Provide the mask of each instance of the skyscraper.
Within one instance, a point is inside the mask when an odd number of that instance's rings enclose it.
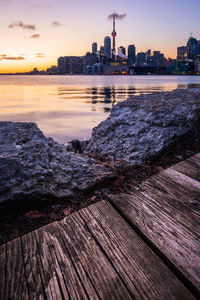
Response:
[[[159,67],[163,65],[165,61],[165,58],[163,53],[160,53],[160,51],[154,51],[153,54],[152,58],[153,58],[154,65],[157,67]]]
[[[108,58],[109,60],[111,57],[111,38],[108,36],[107,35],[104,39],[104,56]]]
[[[91,66],[95,64],[96,62],[97,64],[98,59],[96,53],[93,53],[87,52],[85,56],[84,57],[84,72],[86,72],[86,68],[89,66]]]
[[[181,46],[183,47],[177,47],[177,60],[184,60],[187,56],[187,47],[185,46]]]
[[[66,73],[65,66],[65,58],[63,57],[59,57],[58,60],[58,73],[61,74],[65,74]]]
[[[151,55],[151,49],[149,49],[146,51],[146,55],[148,59]]]
[[[136,56],[135,52],[136,54],[136,49],[134,45],[129,45],[128,48],[128,65],[133,65],[136,61]]]
[[[95,54],[97,53],[97,43],[95,41],[92,45],[92,53]]]
[[[140,53],[137,53],[137,63],[140,65],[144,63],[145,63],[146,57],[146,53],[142,52],[138,52]]]
[[[192,37],[192,33],[188,40],[187,45],[187,58],[195,60],[197,57],[199,50],[199,46],[198,41],[194,38]]]
[[[121,49],[121,53],[125,55],[126,55],[126,51],[125,47],[121,46],[119,48]]]
[[[104,46],[100,46],[100,56],[104,56]]]

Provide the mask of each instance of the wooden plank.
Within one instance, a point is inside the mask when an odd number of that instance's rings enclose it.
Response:
[[[66,249],[68,249],[71,258],[84,285],[90,300],[91,299],[121,299],[123,295],[124,299],[132,299],[130,294],[125,285],[121,279],[121,277],[112,266],[112,262],[108,260],[101,248],[99,246],[94,238],[88,230],[84,222],[78,213],[75,213],[68,217],[62,222],[57,223],[58,226],[54,229],[58,230],[55,237],[62,237]]]
[[[184,286],[157,256],[152,251],[141,238],[137,235],[117,212],[113,208],[110,204],[102,200],[94,205],[89,206],[87,210],[83,210],[79,211],[80,215],[84,221],[85,225],[91,233],[93,237],[98,243],[113,266],[127,287],[134,299],[165,299],[169,298],[180,299],[189,299],[193,298],[192,296]],[[121,292],[118,299],[122,299],[122,294]]]
[[[196,165],[200,167],[200,153],[196,154],[196,155],[189,158],[188,161],[189,161]]]
[[[54,260],[52,256],[51,250],[48,245],[48,238],[46,238],[46,233],[45,228],[41,228],[33,232],[34,237],[37,242],[38,255],[41,266],[41,267],[43,278],[46,284],[45,285],[45,293],[48,293],[49,288],[51,291],[50,296],[48,296],[48,299],[52,299],[53,300],[57,299],[58,300],[63,298],[67,300],[69,297],[65,284],[63,281],[62,273],[60,271],[57,261]]]
[[[59,299],[87,299],[86,294],[78,278],[67,252],[63,256],[61,249],[55,241],[58,239],[53,234],[49,234],[52,232],[51,228],[56,227],[57,222],[54,222],[22,237],[22,241],[24,250],[24,258],[29,294],[30,299],[53,299],[51,300]],[[62,256],[62,260],[60,260],[56,257],[61,257]]]
[[[28,233],[21,238],[23,251],[24,263],[27,282],[28,292],[30,300],[31,299],[52,299],[52,294],[51,290],[53,289],[52,284],[48,285],[48,284],[45,279],[44,279],[42,266],[40,261],[39,254],[37,246],[37,242],[33,235],[33,233]],[[51,270],[47,269],[48,274],[51,274]],[[40,242],[43,243],[42,239]]]
[[[192,236],[200,238],[199,225],[200,227],[200,216],[197,214],[190,211],[186,205],[182,205],[181,201],[182,199],[177,200],[177,199],[170,195],[165,194],[154,188],[151,185],[145,184],[144,185],[140,190],[140,193],[137,194],[137,197],[139,197],[145,200],[146,199],[159,210],[166,213],[167,214],[169,214],[170,218],[183,227],[184,227],[184,229],[189,231]]]
[[[159,250],[159,255],[168,263],[172,264],[172,266],[177,275],[181,273],[181,277],[188,287],[192,289],[195,293],[199,293],[200,289],[200,241],[199,237],[200,229],[200,225],[198,216],[190,213],[183,209],[180,212],[180,207],[173,206],[171,202],[166,199],[164,194],[158,196],[158,194],[150,193],[146,186],[141,189],[143,190],[136,194],[113,196],[110,197],[111,202],[129,221],[136,230],[141,233],[144,238],[148,241],[149,245],[153,245],[154,248]]]
[[[165,299],[169,298],[182,299],[193,299],[192,295],[158,257],[127,224],[113,208],[108,203],[101,201],[66,218],[62,221],[52,223],[0,247],[0,257],[4,263],[0,265],[0,299],[53,299],[121,299]]]
[[[68,291],[71,299],[108,299],[120,299],[119,294],[123,295],[127,299],[132,299],[129,293],[123,283],[120,277],[102,252],[89,232],[83,228],[80,235],[79,229],[81,225],[78,222],[75,216],[75,223],[71,220],[67,221],[68,225],[63,225],[63,222],[57,222],[43,227],[34,232],[27,234],[21,238],[22,242],[25,268],[25,274],[27,281],[29,299],[68,299]],[[7,291],[11,289],[11,284],[6,280],[6,284],[9,285]],[[5,249],[0,248],[0,253],[5,253]],[[16,278],[21,278],[20,272]],[[67,226],[67,232],[65,227]]]
[[[196,181],[196,180],[189,177],[176,171],[171,168],[169,168],[164,171],[160,173],[163,174],[164,174],[173,180],[173,181],[182,186],[189,191],[197,193],[199,196],[200,194],[200,182]]]
[[[42,228],[37,232],[39,236],[44,235],[45,237],[46,243],[48,246],[50,254],[53,260],[53,265],[56,271],[57,277],[59,278],[60,286],[65,292],[61,292],[66,295],[66,289],[69,295],[70,299],[87,299],[87,295],[83,285],[77,273],[76,266],[72,262],[68,250],[65,246],[62,237],[57,229],[58,225],[58,222],[54,222],[53,224],[50,224],[43,229]]]
[[[195,160],[189,160],[189,159],[175,165],[170,168],[189,177],[199,182],[200,182],[200,166],[195,163],[198,158],[195,158]]]
[[[28,299],[28,293],[26,283],[26,277],[25,279],[23,260],[20,240],[16,239],[6,244],[1,246],[0,255],[0,274],[1,278],[0,283],[0,299],[4,300],[9,299],[21,299],[23,300]]]
[[[8,299],[8,296],[6,297],[7,288],[6,285],[7,280],[6,271],[7,253],[6,248],[6,244],[3,244],[0,248],[0,277],[1,275],[0,282],[0,299]]]
[[[200,215],[200,183],[195,180],[172,169],[168,169],[153,176],[144,182],[142,186],[150,186],[156,189],[166,195],[170,195],[176,203],[178,203],[186,208],[191,212]]]

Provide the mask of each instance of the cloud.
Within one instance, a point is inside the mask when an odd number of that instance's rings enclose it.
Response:
[[[38,54],[34,54],[36,58],[44,58],[46,55],[42,53],[36,53]]]
[[[8,56],[5,54],[1,54],[0,56],[0,60],[23,60],[26,59],[22,56]]]
[[[121,20],[126,17],[126,14],[118,14],[114,12],[114,13],[108,16],[108,19],[113,19],[114,15],[115,17],[115,19]]]
[[[34,34],[29,37],[35,39],[40,38],[40,34]]]
[[[26,30],[36,30],[36,29],[35,25],[27,24],[25,24],[21,21],[15,21],[17,22],[13,22],[8,25],[8,27],[12,29],[12,28],[19,27]]]
[[[63,25],[58,21],[52,21],[51,26],[58,27]]]

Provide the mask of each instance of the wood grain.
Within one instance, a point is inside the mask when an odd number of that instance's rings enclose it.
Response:
[[[171,169],[172,169],[191,178],[199,182],[200,182],[200,165],[197,164],[199,158],[195,156],[195,157],[192,158],[177,164],[176,165],[171,167]]]
[[[54,258],[54,265],[58,266],[61,271],[56,273],[60,274],[59,279],[62,273],[64,283],[67,288],[69,295],[70,299],[88,299],[87,291],[84,285],[86,275],[85,274],[83,268],[79,267],[78,265],[74,264],[70,256],[70,252],[68,248],[65,244],[65,236],[59,230],[60,225],[58,224],[61,222],[56,222],[45,228],[45,232],[47,243],[51,250],[52,254]],[[98,299],[95,292],[89,282],[86,285],[87,288],[89,286],[90,290],[94,293],[92,293],[94,299]],[[68,231],[67,235],[71,234]]]
[[[170,168],[157,174],[153,176],[143,183],[142,188],[145,188],[145,186],[150,186],[156,190],[162,192],[163,196],[168,195],[172,197],[176,203],[179,203],[179,205],[183,206],[191,212],[200,215],[200,183],[193,179],[174,170]]]
[[[52,299],[51,294],[51,290],[50,288],[46,289],[45,282],[42,274],[43,270],[41,264],[39,255],[37,247],[37,242],[34,237],[33,233],[29,233],[21,237],[22,246],[23,250],[23,256],[25,271],[25,275],[26,277],[29,296],[30,299],[45,299],[47,298]],[[40,243],[43,244],[43,242],[41,239]],[[48,268],[46,271],[49,272]]]
[[[165,299],[169,298],[180,299],[189,299],[193,298],[184,286],[155,254],[151,250],[143,241],[130,227],[114,209],[109,203],[103,202],[101,201],[94,205],[89,206],[87,210],[82,210],[79,212],[89,230],[102,248],[108,258],[112,263],[114,268],[120,275],[123,281],[129,290],[134,299]]]
[[[0,277],[1,275],[0,282],[0,299],[4,300],[11,299],[20,299],[24,300],[28,299],[28,292],[27,288],[24,268],[23,257],[21,246],[20,239],[16,239],[2,246],[0,253]]]
[[[100,299],[121,299],[122,295],[123,295],[125,299],[133,299],[122,280],[120,276],[113,267],[112,264],[105,255],[90,232],[82,219],[78,213],[76,213],[65,219],[62,223],[58,223],[59,231],[63,238],[66,248],[69,250],[71,258],[73,262],[76,266],[80,277],[90,298],[93,295]],[[70,232],[70,235],[66,234]]]
[[[184,281],[188,281],[188,286],[193,286],[195,290],[200,291],[200,238],[199,240],[200,226],[198,216],[193,215],[185,210],[174,206],[171,198],[166,198],[166,195],[158,195],[151,190],[151,194],[146,186],[139,194],[112,196],[111,201],[118,210],[128,219],[130,223],[140,231],[160,252],[164,254],[167,258],[182,275],[184,277]]]

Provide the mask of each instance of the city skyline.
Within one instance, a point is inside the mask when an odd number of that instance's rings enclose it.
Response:
[[[51,0],[44,0],[41,5],[39,0],[32,1],[0,0],[0,7],[2,14],[0,22],[1,45],[0,48],[0,73],[29,71],[35,67],[39,69],[45,69],[52,65],[56,65],[57,57],[68,55],[85,55],[86,51],[91,51],[91,46],[92,42],[98,42],[98,47],[103,46],[105,36],[111,37],[112,27],[112,22],[107,19],[108,15],[115,11],[122,14],[127,14],[125,18],[121,21],[117,21],[116,28],[117,33],[116,42],[116,48],[122,45],[126,47],[132,44],[136,45],[137,52],[146,51],[150,48],[164,53],[166,57],[176,58],[177,52],[177,47],[185,45],[191,31],[193,36],[199,38],[200,21],[198,17],[198,12],[200,8],[200,4],[198,0],[184,1],[174,1],[170,0],[166,3],[160,3],[159,0],[138,2],[140,1],[115,1],[96,3],[90,0],[82,2],[78,0],[71,2],[59,0],[56,3]]]

